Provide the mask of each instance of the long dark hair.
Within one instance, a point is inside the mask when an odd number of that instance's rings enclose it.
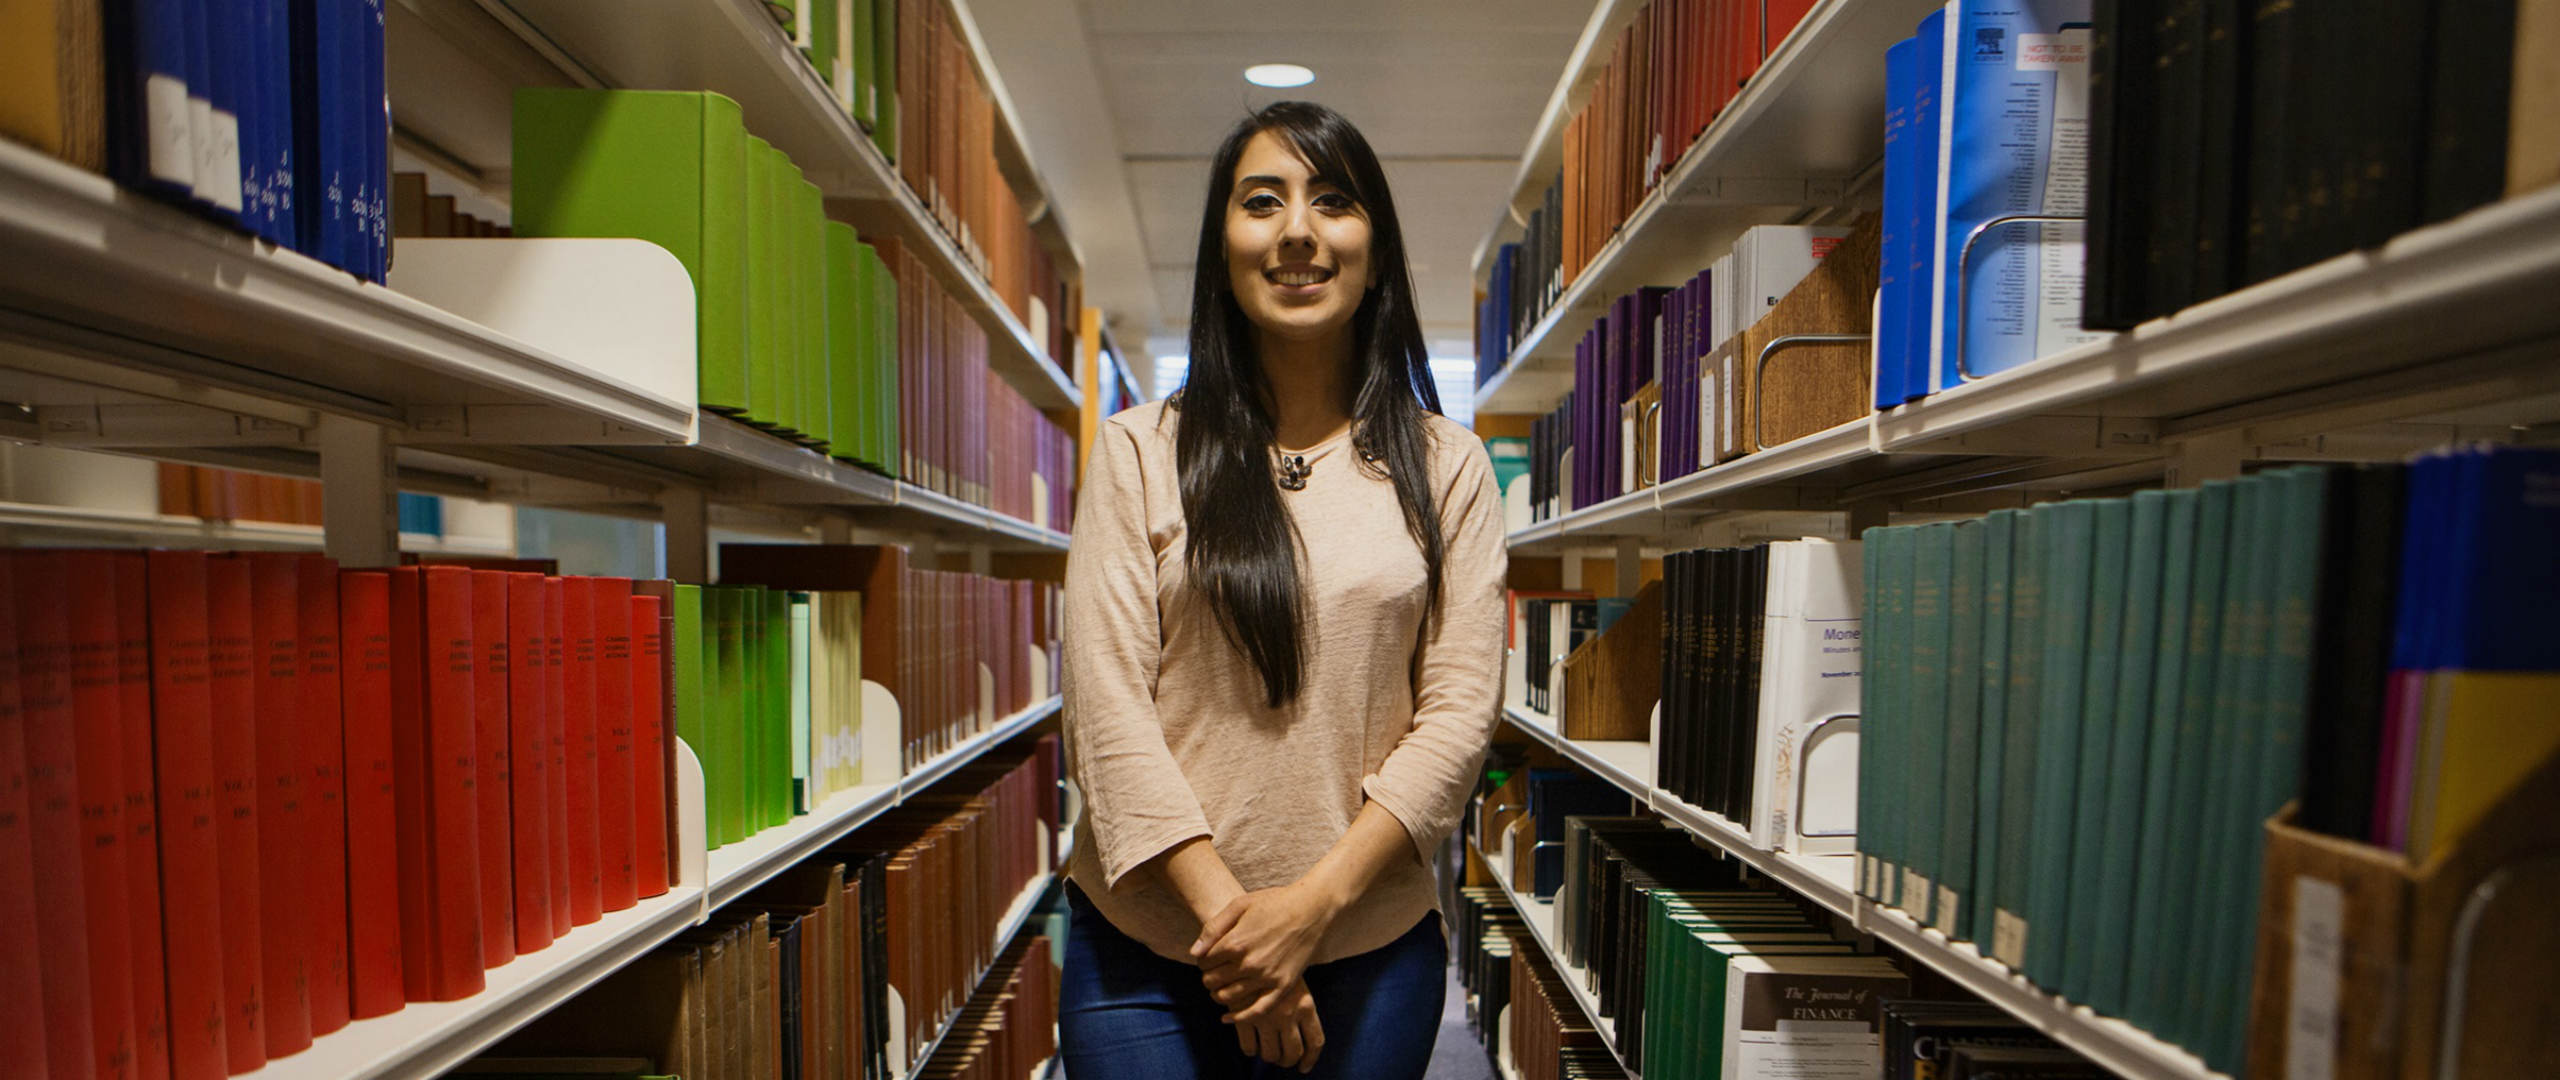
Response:
[[[1286,142],[1319,178],[1359,205],[1370,224],[1373,288],[1365,293],[1352,319],[1353,444],[1360,458],[1392,479],[1408,531],[1421,549],[1427,568],[1427,612],[1437,608],[1445,549],[1429,484],[1423,413],[1441,411],[1416,310],[1400,225],[1381,165],[1366,140],[1348,120],[1327,107],[1305,102],[1278,102],[1257,110],[1230,131],[1212,161],[1195,265],[1187,379],[1173,403],[1181,412],[1176,444],[1181,498],[1187,529],[1186,571],[1228,636],[1260,673],[1272,708],[1296,697],[1303,680],[1302,585],[1295,528],[1278,490],[1270,457],[1276,429],[1255,338],[1231,287],[1224,241],[1225,218],[1240,158],[1252,137],[1267,130]]]

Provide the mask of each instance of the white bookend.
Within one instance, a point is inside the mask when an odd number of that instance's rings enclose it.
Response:
[[[1051,501],[1048,482],[1044,476],[1034,472],[1029,477],[1032,496],[1032,524],[1044,529],[1056,528],[1051,519]]]
[[[1532,508],[1529,494],[1532,479],[1527,473],[1511,478],[1504,490],[1504,526],[1506,534],[1518,532],[1527,528],[1532,524]]]
[[[1773,544],[1765,620],[1762,691],[1757,727],[1751,840],[1759,848],[1831,855],[1855,848],[1855,728],[1862,671],[1862,559],[1860,542],[1807,539]]]
[[[1030,697],[1033,702],[1044,702],[1057,691],[1049,685],[1049,665],[1045,650],[1036,645],[1026,645],[1031,682]]]
[[[858,784],[885,784],[898,782],[901,773],[903,720],[900,704],[888,689],[875,681],[865,679],[861,681],[861,712]]]
[[[706,906],[708,894],[706,797],[704,773],[698,756],[690,745],[678,736],[676,743],[676,803],[670,809],[678,823],[678,880],[672,883],[703,889]]]
[[[973,733],[992,730],[999,717],[996,695],[995,677],[991,667],[982,662],[978,666],[979,705]]]
[[[634,239],[554,238],[403,238],[387,282],[391,289],[507,335],[579,367],[692,409],[697,403],[695,296],[690,276],[673,255],[657,245]]]

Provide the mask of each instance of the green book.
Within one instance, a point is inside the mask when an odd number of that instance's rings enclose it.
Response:
[[[745,678],[746,625],[743,617],[745,590],[731,587],[714,589],[718,609],[716,651],[720,690],[712,717],[721,782],[715,803],[722,842],[733,842],[747,836],[745,810],[746,789],[748,684]]]
[[[2133,506],[2128,499],[2102,499],[2094,505],[2094,542],[2079,717],[2078,758],[2069,835],[2067,905],[2059,913],[2065,950],[2059,959],[2059,990],[2072,1001],[2087,1001],[2093,971],[2107,810],[2115,735],[2116,700],[2125,642],[2124,616]]]
[[[807,427],[802,368],[805,357],[804,267],[811,265],[807,248],[816,237],[814,225],[804,234],[800,190],[803,182],[796,165],[779,148],[774,207],[776,263],[771,267],[777,294],[777,349],[774,362],[774,422],[781,433],[794,440],[805,438]]]
[[[764,626],[761,589],[741,587],[731,589],[731,602],[737,624],[739,705],[737,712],[739,736],[735,761],[739,780],[736,812],[740,837],[750,835],[763,827],[762,805],[766,795],[763,745],[767,740],[765,718],[767,681],[763,676]]]
[[[813,803],[813,772],[811,767],[812,727],[813,720],[811,692],[812,606],[807,593],[793,593],[790,597],[790,680],[792,809],[798,813],[808,813]]]
[[[1921,525],[1912,536],[1913,562],[1907,635],[1910,645],[1906,680],[1896,697],[1906,703],[1910,721],[1896,736],[1895,752],[1902,777],[1897,805],[1888,811],[1896,818],[1897,846],[1903,870],[1900,906],[1921,926],[1930,923],[1941,826],[1938,817],[1942,798],[1949,675],[1948,646],[1952,623],[1947,594],[1953,571],[1953,523]]]
[[[2090,890],[2089,925],[2076,940],[2089,943],[2073,955],[2087,955],[2086,983],[2071,995],[2105,1015],[2122,1015],[2126,970],[2133,962],[2127,954],[2137,882],[2136,867],[2143,820],[2153,690],[2163,602],[2164,542],[2171,500],[2169,492],[2150,490],[2132,496],[2126,527],[2126,566],[2119,633],[2121,661],[2115,675],[2111,740],[2102,784],[2106,799],[2100,821],[2095,876],[2079,878]]]
[[[873,127],[875,115],[874,76],[875,58],[875,0],[838,0],[850,8],[850,40],[844,44],[850,58],[850,86],[851,115],[859,127],[867,132]]]
[[[697,761],[707,765],[710,760],[706,752],[708,736],[705,724],[706,686],[704,660],[704,588],[697,585],[677,584],[674,591],[673,640],[668,647],[673,650],[677,731],[680,738],[694,751]],[[704,813],[706,806],[687,807],[694,813]]]
[[[802,177],[792,187],[797,222],[793,232],[802,256],[796,260],[797,306],[800,352],[796,398],[799,430],[805,443],[823,447],[831,432],[831,399],[828,391],[827,220],[820,188]]]
[[[2265,749],[2273,610],[2281,561],[2287,554],[2277,473],[2263,472],[2239,480],[2234,523],[2235,558],[2247,553],[2246,597],[2225,599],[2225,679],[2217,680],[2214,746],[2218,752],[2210,770],[2200,853],[2204,863],[2200,903],[2229,916],[2204,927],[2192,961],[2202,971],[2190,972],[2188,1015],[2181,1044],[2193,1047],[2218,1071],[2233,1068],[2219,1053],[2229,1005],[2228,981],[2247,981],[2246,966],[2225,953],[2240,947],[2254,954],[2254,943],[2236,944],[2239,928],[2254,925],[2253,914],[2232,909],[2244,893],[2242,878],[2257,877],[2257,865],[2240,866],[2260,825],[2249,809],[2257,770]],[[2237,618],[2242,625],[2234,636],[2228,621]]]
[[[873,123],[870,129],[873,142],[887,159],[895,163],[899,155],[897,76],[899,60],[897,45],[897,13],[899,0],[872,0],[873,18],[871,82],[873,93]]]
[[[2084,674],[2090,635],[2096,500],[2074,500],[2037,508],[2042,584],[2033,799],[2038,811],[2031,830],[2023,975],[2049,991],[2059,991],[2062,962],[2071,945],[2066,929],[2082,716]]]
[[[1898,904],[1901,879],[1902,838],[1900,797],[1904,791],[1901,751],[1911,715],[1908,696],[1903,693],[1908,679],[1911,633],[1910,602],[1915,552],[1912,526],[1872,529],[1873,545],[1865,550],[1878,561],[1877,625],[1871,640],[1883,645],[1883,656],[1867,661],[1880,678],[1874,687],[1872,729],[1862,720],[1861,743],[1873,746],[1873,774],[1861,773],[1861,790],[1874,795],[1860,821],[1861,838],[1867,838],[1869,895],[1881,904]]]
[[[790,594],[784,590],[758,590],[762,606],[762,677],[765,683],[764,799],[761,814],[766,827],[784,824],[796,813],[792,783],[792,657],[793,646]]]
[[[780,238],[775,219],[779,182],[776,174],[782,154],[760,137],[749,136],[747,197],[749,277],[746,326],[749,345],[746,372],[746,408],[740,417],[760,426],[773,427],[775,421],[780,292],[775,267],[781,262]]]
[[[900,399],[899,309],[897,281],[876,247],[866,244],[860,250],[870,288],[870,305],[864,323],[871,328],[869,360],[874,379],[870,408],[874,468],[890,476],[900,478],[899,453],[903,438],[898,403]]]
[[[2186,684],[2182,695],[2179,758],[2184,765],[2173,789],[2172,843],[2166,864],[2169,936],[2158,942],[2164,953],[2155,1000],[2159,1013],[2147,1029],[2183,1045],[2192,1035],[2193,1002],[2201,989],[2202,935],[2174,932],[2179,913],[2199,909],[2212,893],[2205,856],[2211,819],[2207,805],[2218,783],[2227,777],[2228,714],[2220,707],[2224,687],[2245,665],[2237,655],[2250,573],[2248,510],[2239,481],[2207,483],[2197,542],[2198,595],[2192,609]],[[2209,574],[2214,583],[2209,604],[2204,597],[2204,580]]]
[[[1938,833],[1940,846],[1930,921],[1955,941],[1970,938],[1963,899],[1970,891],[1974,872],[1976,789],[1981,721],[1984,604],[1982,597],[1987,528],[1982,520],[1971,520],[1953,525],[1951,573],[1947,590],[1950,626],[1946,655],[1947,683]]]
[[[1990,902],[1996,905],[1991,954],[2013,970],[2021,970],[2027,943],[2040,705],[2039,669],[2042,656],[2045,545],[2039,540],[2049,527],[2050,504],[2033,509],[2021,517],[2014,542],[2015,569],[2010,590],[2010,619],[2005,718],[2002,749],[1999,860]]]
[[[1896,652],[1885,639],[1880,588],[1882,565],[1889,535],[1884,528],[1871,527],[1861,532],[1863,667],[1860,691],[1860,737],[1858,747],[1859,784],[1856,795],[1857,830],[1853,860],[1853,884],[1858,896],[1873,898],[1876,892],[1872,869],[1879,827],[1876,794],[1881,787],[1880,756],[1876,750],[1883,728],[1890,721],[1884,714],[1885,682],[1884,669]]]
[[[1986,955],[1994,938],[1996,904],[1993,900],[2002,824],[2003,766],[2005,755],[2011,584],[2014,572],[2015,537],[2023,516],[2019,510],[1995,510],[1983,519],[1982,618],[1977,690],[1979,721],[1974,758],[1973,870],[1969,886],[1970,902],[1961,897],[1957,905],[1967,927],[1959,937],[1970,937]]]
[[[698,391],[702,408],[735,413],[747,406],[748,301],[751,260],[748,227],[749,143],[737,102],[714,93],[523,88],[514,94],[510,192],[514,234],[529,237],[631,237],[655,243],[675,256],[692,279],[696,295]]]
[[[805,32],[799,35],[802,50],[819,76],[831,89],[835,88],[836,67],[840,49],[838,12],[839,4],[850,0],[799,0],[797,14]]]
[[[824,278],[825,362],[823,372],[829,413],[824,438],[831,456],[850,461],[866,456],[862,445],[863,392],[867,387],[863,370],[864,332],[860,300],[865,286],[857,251],[860,246],[851,225],[829,221],[823,230]]]
[[[2161,542],[2160,604],[2145,739],[2139,841],[2131,871],[2133,900],[2119,1008],[2107,1011],[2148,1028],[2155,1013],[2153,979],[2166,962],[2162,943],[2174,930],[2172,907],[2166,887],[2167,864],[2183,841],[2173,832],[2173,793],[2181,770],[2195,764],[2179,760],[2181,716],[2193,606],[2196,600],[2199,518],[2203,500],[2199,489],[2162,492],[2166,506]]]

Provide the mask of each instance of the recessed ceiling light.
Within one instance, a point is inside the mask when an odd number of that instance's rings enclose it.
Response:
[[[1314,73],[1308,68],[1297,64],[1271,63],[1251,66],[1245,70],[1244,77],[1248,82],[1265,87],[1286,88],[1307,85],[1313,81]]]

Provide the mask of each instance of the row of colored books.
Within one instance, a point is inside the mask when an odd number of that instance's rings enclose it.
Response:
[[[1744,231],[1731,249],[1678,288],[1642,288],[1616,298],[1576,343],[1572,390],[1557,410],[1533,424],[1528,453],[1531,476],[1529,519],[1542,520],[1629,493],[1864,415],[1867,350],[1862,343],[1826,343],[1774,355],[1764,369],[1760,352],[1773,339],[1803,334],[1862,335],[1867,332],[1878,257],[1876,225],[1858,227],[1762,226]]]
[[[1006,1080],[1047,1075],[1045,1066],[1057,1056],[1056,1036],[1059,995],[1059,972],[1052,960],[1050,938],[1036,934],[1007,946],[981,981],[979,993],[952,1022],[932,1055],[915,1074],[921,1080]]]
[[[244,521],[315,526],[323,525],[322,485],[316,480],[162,462],[157,467],[158,510],[161,514],[194,517],[209,521]],[[442,498],[438,496],[403,492],[397,496],[397,524],[399,532],[441,537],[444,531]]]
[[[896,699],[902,717],[900,772],[915,767],[1055,692],[1060,657],[1057,646],[1061,590],[1056,584],[933,570],[913,565],[905,547],[858,545],[722,544],[720,574],[730,585],[821,593],[824,609],[859,621],[859,658],[848,678],[830,677],[826,698],[859,695],[859,681],[878,683]],[[839,594],[859,594],[858,606],[835,601]]]
[[[1576,769],[1561,767],[1489,769],[1481,798],[1467,810],[1466,833],[1474,838],[1478,850],[1498,858],[1510,858],[1513,891],[1540,898],[1553,897],[1562,884],[1565,870],[1563,840],[1566,819],[1579,815],[1618,815],[1630,812],[1629,795],[1607,782]]]
[[[500,238],[514,236],[512,226],[488,220],[458,209],[456,196],[431,194],[428,177],[421,172],[394,172],[391,184],[390,220],[393,239],[408,238]]]
[[[1056,739],[1046,736],[982,759],[712,914],[708,923],[620,969],[499,1043],[492,1054],[508,1058],[606,1057],[637,1060],[648,1070],[690,1077],[911,1076],[910,1056],[953,1023],[1004,953],[1000,925],[1029,887],[1053,871],[1054,855],[1041,830],[1055,831]],[[1036,1024],[1045,1031],[1054,1013],[1053,998],[1034,993],[1023,1004],[1043,1010]]]
[[[2560,148],[2551,132],[2560,89],[2534,76],[2560,61],[2560,47],[2544,15],[2537,31],[2531,2],[2378,5],[2328,13],[2207,3],[2165,19],[2159,3],[2096,3],[2090,6],[2088,284],[2081,307],[2085,326],[2118,330],[2344,252],[2374,247],[2412,228],[2560,180]]]
[[[1026,400],[991,368],[988,333],[913,253],[893,244],[886,246],[897,299],[897,475],[930,490],[1058,529],[1067,524],[1075,475],[1072,436]]]
[[[0,76],[0,134],[244,230],[268,243],[296,250],[370,281],[382,281],[389,262],[389,234],[385,218],[389,145],[382,0],[299,3],[265,0],[216,11],[174,0],[140,0],[123,6],[76,3],[22,5],[0,14],[0,37],[23,43]]]
[[[701,407],[731,415],[896,476],[895,462],[898,314],[884,253],[825,215],[821,194],[784,152],[749,134],[738,104],[716,94],[695,92],[521,89],[514,98],[511,206],[515,235],[529,237],[635,237],[663,246],[687,268],[696,291],[698,384]]]
[[[864,596],[860,593],[802,593],[751,587],[677,585],[674,597],[674,664],[678,731],[702,761],[707,845],[714,850],[787,822],[839,790],[896,776],[885,763],[866,763],[860,754],[861,700],[858,671]]]
[[[321,555],[26,550],[0,560],[0,797],[0,876],[0,1043],[11,1047],[13,1075],[218,1077],[253,1070],[359,1018],[479,992],[486,970],[669,886],[674,870],[668,806],[663,597],[627,581],[432,566],[345,572]]]
[[[1863,708],[1861,890],[1960,940],[1970,939],[2038,985],[2194,1050],[2220,1070],[2236,1069],[2243,1051],[2266,819],[2299,794],[2307,822],[2421,859],[2451,846],[2560,748],[2560,650],[2535,629],[2560,592],[2548,552],[2560,539],[2560,516],[2545,494],[2560,477],[2560,455],[2534,449],[2444,452],[2405,466],[2281,469],[2193,489],[2051,504],[1966,522],[1870,530],[1865,558],[1875,658]],[[2182,926],[2179,914],[2199,907],[2222,915],[2201,933]]]

